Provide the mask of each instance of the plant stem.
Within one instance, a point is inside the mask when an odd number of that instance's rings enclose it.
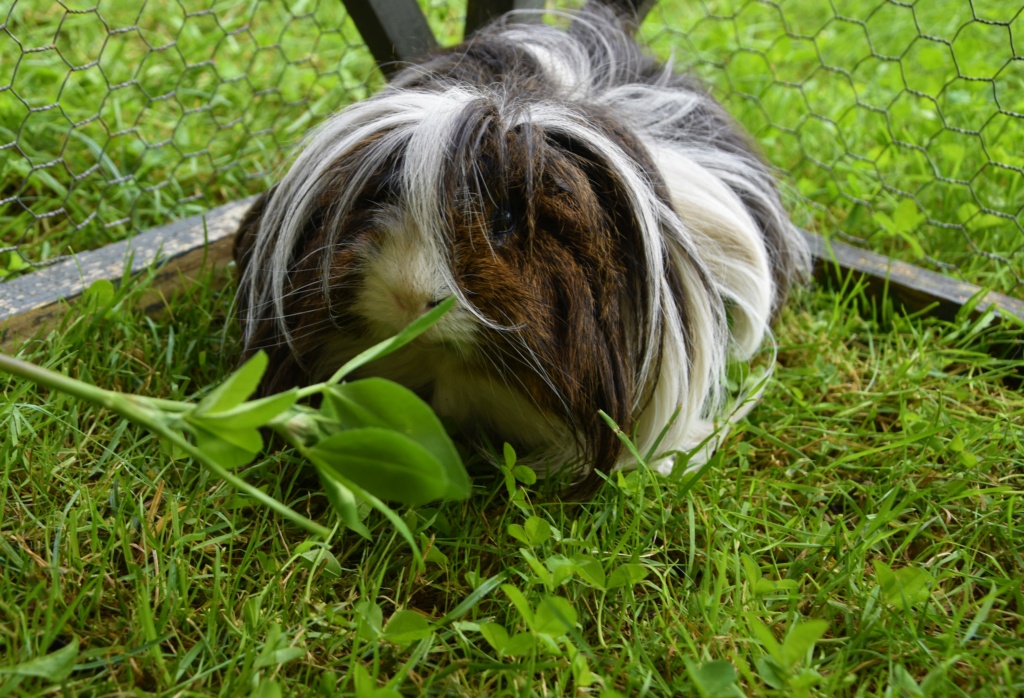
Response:
[[[0,369],[13,375],[54,390],[68,394],[91,403],[114,410],[115,397],[122,397],[117,394],[22,360],[0,353]]]
[[[299,514],[222,467],[188,441],[179,433],[168,426],[164,415],[171,413],[181,413],[192,407],[186,403],[128,395],[103,389],[39,366],[0,353],[0,369],[18,377],[105,408],[138,425],[146,428],[176,445],[217,476],[287,519],[301,526],[308,531],[326,538],[330,536],[331,530]]]
[[[222,467],[209,458],[200,450],[186,440],[180,435],[163,424],[158,422],[151,425],[147,424],[143,425],[174,444],[190,455],[213,473],[240,491],[249,495],[265,506],[276,512],[283,517],[297,524],[311,533],[318,535],[326,539],[331,535],[332,530],[317,523],[303,516]]]

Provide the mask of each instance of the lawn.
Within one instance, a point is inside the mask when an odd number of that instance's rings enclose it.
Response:
[[[967,314],[953,322],[904,315],[850,286],[802,289],[778,322],[779,365],[763,401],[736,430],[698,481],[634,474],[612,478],[589,503],[569,505],[505,472],[478,480],[470,501],[400,512],[417,537],[423,568],[389,522],[370,514],[371,541],[344,530],[318,540],[234,490],[122,419],[64,396],[0,378],[0,695],[334,696],[451,695],[737,696],[1024,695],[1024,397],[1019,390],[1024,361],[993,358],[994,348],[1019,340],[1022,327]],[[103,387],[173,399],[196,399],[234,368],[238,330],[226,314],[233,290],[229,271],[218,271],[169,300],[166,312],[150,318],[139,311],[146,277],[75,308],[61,327],[24,345],[22,357]],[[816,205],[797,202],[798,215],[824,229],[831,221],[860,220],[850,235],[877,236],[902,254],[916,255],[896,228],[901,196],[875,181],[874,210],[843,198],[860,175],[813,165],[830,138],[807,143],[757,119],[787,104],[772,102],[770,85],[725,97],[799,189],[836,187]],[[128,230],[259,190],[271,176],[281,154],[268,145],[260,164],[199,171],[207,156],[164,162],[167,186],[139,194]],[[333,523],[315,477],[290,452],[276,452],[238,471],[238,475],[307,516]],[[645,28],[658,49],[695,23],[709,34],[687,33],[706,78],[729,50],[726,3],[695,3],[662,8],[670,29]],[[872,155],[867,125],[861,151],[888,175],[924,180],[927,162],[907,162],[896,146]],[[251,117],[271,119],[236,147],[259,150],[261,138],[289,141],[308,126],[257,108]],[[974,240],[1020,240],[1014,224],[969,230]],[[841,110],[842,92],[823,85],[803,92],[829,109]],[[785,2],[785,16],[814,25],[818,4]],[[195,199],[160,210],[149,196],[177,188]],[[797,70],[798,46],[770,59],[775,71]],[[29,235],[21,249],[58,252],[64,243]],[[833,3],[839,12],[897,8],[885,3]],[[911,117],[898,122],[927,140],[930,121]],[[921,245],[938,245],[934,225],[921,224]],[[330,107],[327,92],[291,113]],[[724,69],[736,85],[732,64],[764,56],[741,51]],[[839,21],[819,31],[844,47]],[[861,128],[828,111],[851,139]],[[966,198],[999,188],[976,179]],[[738,13],[772,9],[767,3],[738,3]],[[23,230],[7,227],[3,240],[21,243]],[[1008,187],[1020,186],[1020,175],[1002,169]],[[873,234],[883,213],[896,227]],[[991,264],[995,284],[1010,266]],[[30,140],[42,149],[47,128]],[[880,71],[863,66],[868,83]],[[963,161],[980,155],[965,145]]]
[[[789,193],[799,223],[1018,297],[1024,294],[1024,76],[1024,6],[1016,0],[898,3],[885,0],[706,0],[691,2],[672,0],[657,5],[640,33],[655,52],[699,73],[754,135],[774,164],[787,173]],[[73,3],[67,13],[59,3],[21,0],[10,5],[0,38],[0,241],[21,251],[0,256],[0,277],[24,265],[93,247],[267,188],[305,130],[338,107],[369,95],[383,83],[339,1],[169,3],[135,0],[113,3]],[[460,6],[422,0],[436,33],[448,44],[457,39]]]
[[[660,3],[641,32],[661,56],[672,55],[706,79],[761,144],[769,160],[788,174],[802,224],[828,235],[850,238],[882,253],[949,272],[1018,297],[1024,294],[1024,158],[1019,144],[1024,142],[1024,64],[1020,61],[1024,34],[1024,5],[1017,0],[902,3],[883,0],[782,1],[708,0]]]

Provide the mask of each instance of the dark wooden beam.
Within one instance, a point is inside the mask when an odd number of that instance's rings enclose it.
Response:
[[[344,0],[344,4],[356,27],[384,74],[389,76],[406,63],[435,50],[438,44],[416,0]]]
[[[508,12],[516,10],[542,10],[545,6],[544,0],[468,0],[464,29],[464,36],[468,37],[481,28]]]
[[[129,239],[77,255],[70,259],[0,284],[0,351],[14,352],[21,342],[56,324],[59,319],[93,282],[104,278],[116,284],[127,274],[134,275],[153,265],[159,267],[150,292],[142,303],[155,311],[161,303],[151,303],[181,287],[185,280],[198,277],[203,269],[222,267],[231,262],[234,233],[254,197],[227,204],[200,215],[148,230]]]
[[[871,295],[878,297],[886,294],[906,310],[912,312],[929,309],[930,314],[949,320],[954,319],[960,310],[979,294],[985,293],[974,309],[975,313],[980,313],[995,305],[997,316],[1009,314],[1024,321],[1024,301],[992,291],[985,292],[981,287],[838,241],[830,241],[805,230],[804,235],[811,249],[815,264],[814,272],[817,280],[828,283],[842,283],[852,275],[866,284]]]
[[[626,23],[627,29],[635,33],[647,15],[656,3],[656,0],[587,0],[586,4],[594,3],[600,5],[608,6],[614,9]]]
[[[251,198],[219,207],[206,214],[150,230],[131,239],[78,255],[73,259],[0,284],[0,349],[10,351],[22,340],[53,324],[94,280],[104,278],[117,283],[126,273],[134,274],[153,264],[160,265],[154,290],[169,293],[208,264],[220,266],[230,263],[233,234]],[[823,282],[843,281],[852,275],[864,281],[871,294],[887,294],[909,311],[926,309],[950,320],[983,289],[979,287],[865,250],[805,233],[814,255],[816,277]],[[436,48],[436,42],[415,0],[345,0],[346,7],[386,75],[403,63]],[[467,16],[467,33],[507,10],[538,6],[542,0],[470,0]],[[1024,321],[1024,301],[989,291],[975,307],[977,313],[995,305],[1000,318],[1010,314]],[[656,0],[608,0],[626,16],[635,18],[637,26]]]

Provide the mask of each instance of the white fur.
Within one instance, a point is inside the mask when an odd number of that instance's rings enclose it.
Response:
[[[520,391],[466,366],[459,357],[474,352],[474,337],[481,327],[503,328],[499,318],[486,318],[456,284],[445,252],[450,234],[438,212],[437,195],[447,147],[462,111],[480,99],[496,103],[505,129],[524,123],[586,143],[621,184],[642,235],[643,252],[649,269],[661,269],[666,260],[677,267],[682,284],[682,303],[693,331],[688,337],[667,280],[656,275],[646,295],[647,336],[639,338],[642,359],[634,371],[639,391],[634,405],[639,449],[645,454],[676,414],[660,446],[656,467],[670,471],[675,452],[690,453],[688,468],[708,457],[725,433],[720,428],[748,411],[764,383],[745,396],[725,396],[724,372],[729,360],[749,360],[770,338],[769,322],[778,300],[763,234],[736,192],[765,203],[787,234],[787,251],[803,269],[808,252],[780,206],[766,171],[749,157],[677,139],[678,121],[708,100],[707,94],[668,86],[669,70],[653,84],[620,84],[616,76],[635,67],[617,63],[616,36],[604,38],[599,26],[590,40],[607,43],[604,63],[594,66],[582,41],[552,27],[509,27],[502,36],[519,43],[540,65],[555,87],[549,102],[521,104],[505,100],[499,88],[462,86],[431,90],[393,89],[341,111],[312,133],[270,202],[252,258],[267,265],[251,264],[242,283],[249,289],[248,331],[270,308],[280,321],[280,333],[290,342],[284,309],[290,252],[329,181],[331,166],[343,155],[379,135],[362,156],[364,165],[349,178],[333,205],[334,234],[369,175],[397,150],[403,150],[401,201],[396,210],[378,212],[385,235],[366,260],[366,283],[356,294],[354,306],[382,336],[398,330],[436,299],[455,293],[461,302],[406,360],[385,359],[378,372],[413,387],[434,383],[434,408],[450,418],[500,426],[529,445],[544,445],[548,458],[571,458],[573,438],[560,418],[540,412]],[[646,174],[630,156],[571,105],[574,99],[601,104],[634,130],[651,155],[671,198],[671,208],[657,196]],[[338,338],[325,353],[325,361],[357,351],[350,338]],[[633,465],[627,453],[619,466]],[[450,353],[437,351],[442,340]]]

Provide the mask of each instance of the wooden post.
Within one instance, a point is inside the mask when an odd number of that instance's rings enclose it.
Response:
[[[622,18],[625,21],[627,29],[632,33],[636,32],[646,16],[655,5],[656,0],[587,0],[587,4],[594,3],[612,7]]]
[[[389,76],[406,63],[438,48],[437,42],[416,0],[344,0],[345,7],[385,76]]]
[[[135,237],[0,284],[0,348],[11,350],[22,340],[54,322],[94,280],[104,278],[115,282],[152,264],[161,264],[155,287],[167,292],[207,264],[224,265],[230,262],[233,234],[251,198],[219,207],[205,214],[146,231]],[[855,276],[864,281],[871,293],[887,294],[911,312],[931,306],[933,313],[950,320],[982,291],[980,287],[843,243],[827,241],[814,233],[805,233],[814,255],[816,278],[828,282]],[[438,46],[415,0],[345,0],[346,6],[385,75],[397,69],[397,62],[409,61]],[[467,33],[506,10],[529,7],[542,0],[470,0],[467,21]],[[990,291],[973,307],[976,314],[996,305],[999,318],[1010,315],[1024,321],[1024,301]],[[653,5],[655,0],[608,0],[639,23]]]
[[[475,32],[506,13],[515,10],[542,10],[545,5],[544,0],[468,0],[464,28],[464,36],[468,38]]]

